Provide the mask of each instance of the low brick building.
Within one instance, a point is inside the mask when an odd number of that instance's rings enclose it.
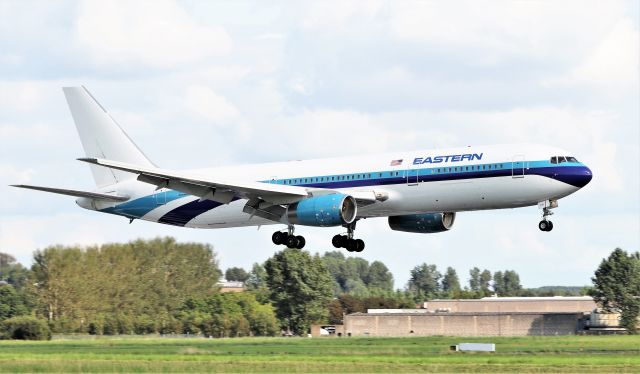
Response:
[[[388,313],[380,314],[356,313],[345,316],[343,331],[348,336],[385,336],[389,337],[414,336],[432,336],[436,335],[451,336],[508,336],[547,335],[571,335],[582,329],[582,321],[584,316],[583,312],[531,313],[524,312],[502,313]]]
[[[583,330],[589,313],[597,307],[591,297],[490,297],[481,299],[467,300],[436,300],[425,302],[424,309],[406,310],[371,310],[367,313],[356,313],[345,316],[343,330],[345,336],[431,336],[435,335],[452,336],[487,336],[572,335]]]

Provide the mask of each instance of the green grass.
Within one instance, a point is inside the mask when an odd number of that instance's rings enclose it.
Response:
[[[640,372],[640,336],[567,336],[563,337],[473,338],[438,337],[410,338],[259,338],[213,339],[186,338],[182,339],[125,337],[86,339],[65,339],[46,342],[0,341],[0,372],[313,372],[571,372]],[[461,342],[496,342],[497,353],[470,353],[450,352],[448,347]]]

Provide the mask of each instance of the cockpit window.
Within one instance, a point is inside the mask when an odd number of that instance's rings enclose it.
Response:
[[[567,162],[570,162],[577,163],[578,161],[575,157],[567,156],[566,155]]]
[[[558,163],[561,163],[566,162],[566,158],[563,156],[558,156]]]
[[[550,162],[553,164],[557,164],[558,162],[557,158],[556,156],[552,156]]]

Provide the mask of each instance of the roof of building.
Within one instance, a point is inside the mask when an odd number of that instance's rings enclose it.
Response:
[[[511,301],[515,301],[519,302],[528,301],[593,301],[593,298],[589,296],[554,296],[550,297],[486,297],[479,299],[437,299],[426,301],[429,302],[492,302]]]

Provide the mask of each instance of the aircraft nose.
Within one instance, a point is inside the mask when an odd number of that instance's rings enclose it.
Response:
[[[571,185],[578,188],[582,188],[590,182],[593,176],[591,170],[587,167],[583,165],[578,166],[569,166],[561,167],[555,176],[556,179]]]
[[[580,188],[584,187],[585,186],[591,181],[593,177],[592,172],[587,166],[582,166],[576,173],[574,177],[575,184],[574,185]]]

